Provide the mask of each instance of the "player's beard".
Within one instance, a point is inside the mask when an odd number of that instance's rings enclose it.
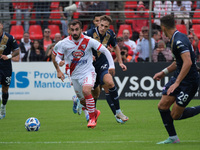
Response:
[[[77,34],[72,35],[72,36],[74,40],[78,40],[80,38],[81,32],[78,36]]]

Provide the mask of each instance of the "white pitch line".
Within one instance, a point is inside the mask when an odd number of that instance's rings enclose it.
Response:
[[[0,144],[92,144],[94,143],[99,144],[97,143],[102,144],[100,143],[106,144],[110,144],[115,143],[113,144],[122,143],[156,143],[154,144],[158,143],[154,141],[66,141],[60,142],[62,141],[58,142],[60,141],[56,142],[58,141],[47,141],[45,142],[0,142]],[[181,143],[200,143],[200,141],[198,140],[189,140],[185,141],[181,141]]]

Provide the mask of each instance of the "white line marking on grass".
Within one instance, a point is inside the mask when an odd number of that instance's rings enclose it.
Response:
[[[99,144],[103,143],[104,144],[108,144],[115,143],[113,144],[122,143],[157,143],[154,141],[62,141],[64,142],[59,141],[61,142],[57,141],[59,142],[53,141],[48,141],[44,142],[0,142],[0,144],[78,144],[76,143],[81,144],[95,144],[93,143]],[[188,140],[184,141],[181,141],[181,143],[200,143],[200,141],[198,140]]]

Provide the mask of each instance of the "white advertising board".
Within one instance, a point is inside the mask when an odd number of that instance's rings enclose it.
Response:
[[[54,67],[52,62],[23,62],[17,63],[19,62],[13,62],[12,64],[13,68],[12,79],[9,90],[9,100],[71,100],[72,97],[75,93],[73,89],[73,86],[70,85],[70,81],[65,74],[65,78],[64,82],[57,78],[57,73]],[[64,66],[60,69],[64,72]]]

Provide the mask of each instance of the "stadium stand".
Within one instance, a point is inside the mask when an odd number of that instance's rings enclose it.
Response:
[[[54,39],[56,33],[60,33],[60,29],[58,25],[48,25],[48,27],[51,31],[51,33],[50,38],[53,39]]]
[[[42,29],[40,25],[30,25],[29,29],[30,37],[31,40],[39,40],[43,38],[43,34]]]
[[[177,24],[176,26],[177,30],[181,32],[182,33],[186,34],[187,36],[187,29],[185,24]]]
[[[49,17],[50,21],[49,19],[49,24],[61,24],[60,20],[59,19],[61,19],[60,11],[57,9],[53,10],[52,9]],[[54,19],[58,19],[59,20],[56,20]]]
[[[129,38],[133,37],[132,36],[132,29],[131,25],[123,24],[119,26],[119,28],[118,32],[117,37],[123,37],[123,31],[124,29],[128,29],[130,33],[130,37]]]
[[[199,39],[200,39],[200,24],[195,24],[191,27],[194,29],[194,32]],[[199,41],[199,43],[200,43],[200,42]]]
[[[16,40],[21,40],[22,36],[23,38],[24,29],[22,25],[12,25],[11,27],[10,34],[14,36]]]
[[[200,9],[196,9],[193,16],[192,21],[193,24],[200,24]],[[199,12],[198,13],[198,11],[199,11]]]

